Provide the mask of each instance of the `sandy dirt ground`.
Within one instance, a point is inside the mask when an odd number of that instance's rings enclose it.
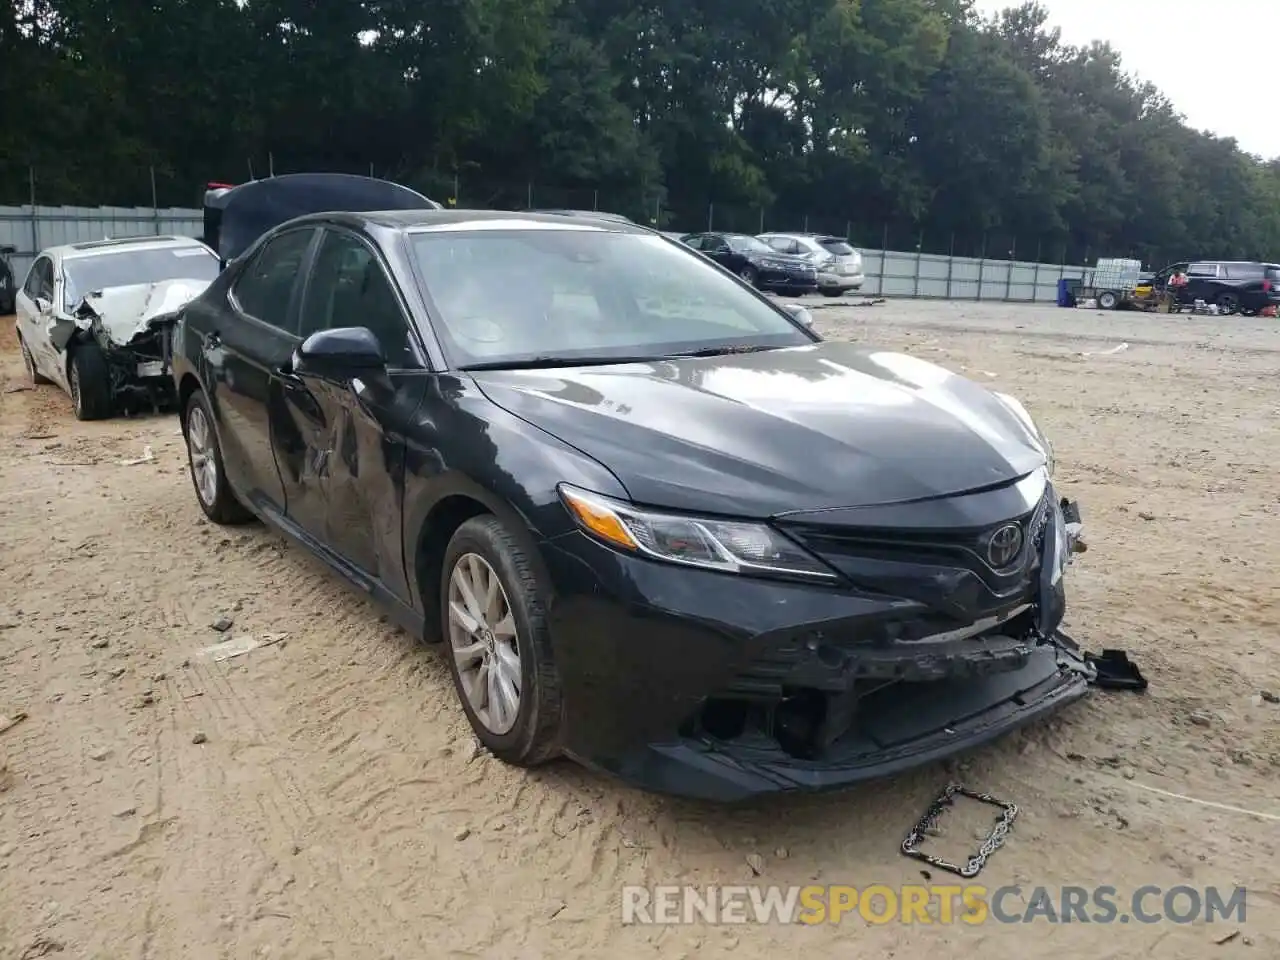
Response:
[[[208,525],[194,501],[176,421],[168,416],[79,424],[56,387],[26,388],[10,320],[0,321],[0,711],[0,883],[0,958],[246,958],[659,957],[898,956],[1231,958],[1280,956],[1280,707],[1261,695],[1280,693],[1280,434],[1280,323],[1264,320],[1142,317],[1014,306],[905,302],[814,311],[824,333],[909,351],[1020,396],[1055,442],[1061,487],[1083,504],[1090,549],[1072,568],[1070,628],[1086,648],[1126,647],[1152,682],[1147,695],[1097,691],[1086,702],[962,759],[836,796],[781,798],[733,809],[647,796],[565,763],[527,774],[477,752],[439,657],[411,641],[305,554],[261,526],[229,531]],[[868,923],[854,913],[838,925],[623,925],[619,905],[624,884],[920,884],[922,865],[899,855],[899,841],[950,777],[1021,805],[1012,836],[978,878],[986,886],[1112,885],[1123,899],[1142,886],[1248,887],[1244,923],[1001,925]],[[234,620],[229,636],[288,636],[228,662],[202,662],[196,652],[224,637],[210,627],[222,615]],[[974,835],[952,827],[938,843],[953,857],[974,849]]]

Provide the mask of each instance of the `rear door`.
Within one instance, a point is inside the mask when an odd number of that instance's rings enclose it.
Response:
[[[338,227],[325,227],[305,288],[298,334],[300,341],[319,331],[343,327],[367,327],[381,343],[394,391],[389,398],[375,399],[361,383],[290,370],[282,375],[283,403],[274,436],[291,522],[353,569],[374,580],[406,603],[411,602],[402,549],[405,430],[422,398],[426,380],[425,352],[412,332],[407,306],[376,246],[365,237]]]
[[[230,288],[224,324],[199,331],[203,338],[202,353],[207,363],[206,382],[211,390],[227,476],[240,493],[268,512],[283,514],[286,509],[285,489],[273,455],[271,407],[281,407],[280,369],[287,366],[297,343],[296,322],[302,272],[320,231],[312,225],[278,233],[258,250]]]
[[[1184,289],[1184,294],[1181,299],[1185,302],[1193,302],[1198,299],[1208,302],[1214,302],[1221,291],[1218,281],[1222,271],[1219,264],[1214,262],[1194,262],[1189,265],[1187,272],[1188,282]]]

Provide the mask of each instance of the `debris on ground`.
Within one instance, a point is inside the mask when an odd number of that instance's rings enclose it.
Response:
[[[1096,674],[1094,685],[1106,689],[1119,689],[1143,692],[1148,688],[1148,682],[1139,669],[1129,658],[1126,651],[1108,648],[1097,654],[1085,653],[1085,660],[1094,667]]]
[[[208,738],[206,734],[202,732],[196,732],[192,738],[192,744],[199,745],[207,743]]]
[[[1019,812],[1017,805],[996,798],[990,795],[969,790],[958,783],[951,783],[931,804],[929,808],[901,844],[901,852],[906,856],[921,860],[936,868],[958,875],[967,879],[976,876],[980,872],[990,855],[1003,845]],[[961,866],[918,849],[923,837],[938,835],[937,823],[943,812],[954,807],[957,795],[1002,809],[1002,813],[989,834],[983,837],[980,849]]]
[[[1273,704],[1280,704],[1280,695],[1268,690],[1262,690],[1259,695],[1263,701]]]
[[[28,714],[19,710],[11,716],[0,716],[0,735],[15,727],[28,718]]]
[[[746,861],[753,874],[756,876],[762,875],[764,871],[764,860],[759,854],[753,853],[746,856]]]
[[[1110,356],[1118,354],[1127,350],[1129,347],[1129,342],[1123,342],[1115,346],[1101,351],[1091,351],[1081,352],[1080,356],[1084,357],[1105,356]]]
[[[225,633],[230,630],[234,623],[233,619],[224,615],[217,618],[211,625],[211,629],[220,633]]]
[[[131,466],[154,462],[156,458],[150,445],[146,445],[141,456],[136,458],[118,461],[118,464],[122,466]]]
[[[215,662],[220,662],[241,656],[259,648],[279,644],[286,639],[287,633],[266,633],[258,635],[249,634],[207,647],[199,651],[196,655],[199,659]]]

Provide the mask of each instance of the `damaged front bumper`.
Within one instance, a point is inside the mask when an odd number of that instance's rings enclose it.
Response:
[[[181,309],[208,286],[207,282],[190,280],[168,280],[161,282],[114,287],[91,293],[83,298],[69,318],[63,317],[51,321],[50,339],[57,352],[64,353],[82,343],[91,342],[100,350],[107,366],[112,397],[123,409],[162,408],[170,406],[175,396],[171,372],[171,331]]]
[[[913,543],[899,556],[874,555],[882,580],[868,587],[870,547],[844,542],[850,583],[841,589],[742,578],[658,564],[620,555],[577,533],[543,543],[543,552],[558,593],[549,618],[555,657],[563,685],[566,752],[582,762],[651,790],[729,802],[769,792],[826,790],[888,775],[976,746],[1085,696],[1095,668],[1059,629],[1066,608],[1062,576],[1073,554],[1085,549],[1078,510],[1047,487],[1035,511],[1022,518],[1029,539],[1024,564],[1001,579],[969,562],[963,549]],[[980,613],[958,623],[957,605]],[[583,590],[584,570],[595,580],[593,590]]]

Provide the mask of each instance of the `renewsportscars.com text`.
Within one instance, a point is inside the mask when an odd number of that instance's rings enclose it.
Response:
[[[818,924],[857,920],[873,924],[945,924],[1118,923],[1125,924],[1245,922],[1247,889],[1142,886],[1125,895],[1112,886],[994,887],[971,885],[873,885],[862,888],[841,885],[792,887],[750,885],[697,887],[691,886],[624,887],[622,893],[622,923],[627,924]]]

